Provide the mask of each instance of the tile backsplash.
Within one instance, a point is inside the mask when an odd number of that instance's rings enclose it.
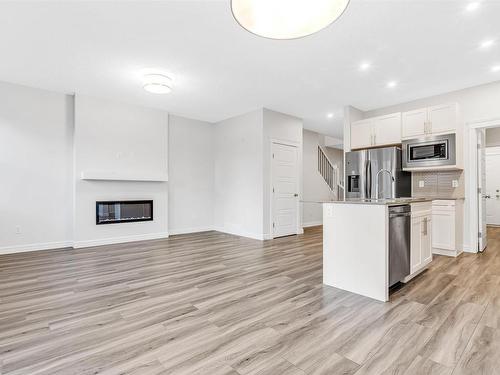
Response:
[[[412,172],[412,196],[417,197],[431,197],[454,198],[462,198],[465,196],[464,181],[464,176],[463,171],[434,171],[430,172]]]

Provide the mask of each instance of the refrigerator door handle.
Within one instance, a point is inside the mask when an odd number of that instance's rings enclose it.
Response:
[[[370,198],[369,193],[369,185],[370,187],[369,180],[369,176],[368,172],[369,168],[369,161],[367,160],[366,159],[364,168],[365,170],[365,181],[364,192],[365,198]]]
[[[367,198],[371,199],[372,197],[372,173],[371,162],[369,159],[367,162],[367,181],[368,179],[367,188]]]

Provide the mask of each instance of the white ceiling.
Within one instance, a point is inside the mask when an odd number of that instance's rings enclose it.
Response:
[[[215,122],[262,106],[304,118],[305,127],[338,137],[342,134],[342,106],[350,104],[364,111],[500,79],[500,72],[492,73],[490,67],[500,62],[500,1],[484,1],[476,12],[464,12],[467,1],[394,0],[378,1],[351,0],[348,9],[337,22],[316,34],[299,40],[279,41],[260,38],[243,30],[232,17],[228,1],[162,1],[113,2],[81,1],[52,2],[34,1],[0,2],[0,80],[69,93],[74,92],[160,108],[184,116]],[[167,95],[149,94],[142,89],[141,80],[144,69],[155,68],[174,77],[174,91]],[[478,43],[489,38],[497,39],[497,43],[487,51],[478,49]],[[360,73],[357,65],[366,60],[373,62],[373,69]],[[394,90],[384,87],[390,79],[400,83]],[[334,112],[334,119],[326,119],[329,112]]]

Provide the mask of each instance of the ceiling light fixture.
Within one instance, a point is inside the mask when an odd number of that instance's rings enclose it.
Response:
[[[360,64],[359,68],[361,71],[365,71],[371,68],[371,63],[367,62],[364,62]]]
[[[262,37],[274,39],[294,39],[304,37],[319,31],[332,23],[342,15],[348,5],[349,0],[316,0],[312,1],[308,0],[231,0],[231,8],[233,15],[236,20],[243,28],[252,33]]]
[[[489,48],[494,45],[495,41],[496,40],[490,39],[488,40],[484,40],[486,41],[481,42],[480,47],[481,49],[485,49]]]
[[[389,81],[386,86],[389,88],[395,88],[397,86],[397,82],[395,81]]]
[[[162,74],[146,74],[143,78],[143,89],[151,93],[160,94],[166,94],[172,92],[172,79],[169,77]]]
[[[474,2],[470,2],[465,8],[465,10],[470,12],[474,11],[478,9],[480,5],[480,2],[478,1]]]
[[[328,113],[327,115],[327,119],[328,118],[330,119],[334,117],[334,114],[332,113]]]
[[[500,65],[496,65],[492,67],[491,66],[491,71],[494,72],[499,72],[500,70]]]

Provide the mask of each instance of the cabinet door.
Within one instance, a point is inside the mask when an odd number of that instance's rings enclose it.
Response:
[[[372,120],[361,120],[363,121],[358,121],[351,124],[351,147],[352,149],[369,147],[373,145],[373,124]]]
[[[375,143],[378,147],[380,145],[401,144],[401,113],[396,113],[390,115],[378,117],[374,119],[373,125],[374,127]]]
[[[412,274],[420,269],[422,265],[421,258],[422,260],[421,251],[421,246],[422,240],[421,236],[422,226],[422,222],[421,217],[412,217],[411,222],[411,232],[410,263],[410,274]]]
[[[440,133],[455,132],[457,127],[457,104],[445,104],[443,105],[434,106],[428,108],[428,114],[430,125],[431,131],[434,135],[434,133]]]
[[[423,218],[421,228],[422,228],[421,235],[421,265],[424,266],[432,261],[432,246],[431,242],[432,234],[432,215],[428,215]]]
[[[433,207],[432,214],[432,247],[435,248],[450,250],[455,250],[455,214],[454,209],[439,208]]]
[[[404,139],[413,138],[421,136],[425,134],[427,119],[427,108],[420,109],[402,113],[402,138]]]

